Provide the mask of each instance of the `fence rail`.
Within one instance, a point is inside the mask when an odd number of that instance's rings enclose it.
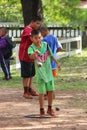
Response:
[[[60,38],[61,37],[76,37],[83,34],[82,33],[82,32],[79,27],[75,28],[69,27],[48,27],[51,34],[53,34],[58,37]],[[15,27],[11,26],[13,27],[6,26],[6,27],[8,31],[8,35],[11,37],[16,37],[17,38],[21,37],[21,34],[24,28],[25,27],[21,27],[17,26]]]
[[[60,40],[60,44],[61,43],[63,47],[66,51],[64,52],[57,53],[57,59],[60,58],[66,57],[71,55],[80,53],[81,55],[82,49],[82,37],[80,36],[77,37],[64,39],[65,40]],[[15,63],[14,65],[11,65],[11,69],[15,69],[16,67],[16,69],[20,68],[20,65],[18,55],[19,44],[20,38],[14,38],[14,41],[18,42],[18,44],[16,44],[16,46],[14,50],[16,56]],[[77,45],[73,48],[72,45],[73,44]]]
[[[49,29],[50,33],[56,36],[57,36],[60,41],[60,42],[65,50],[67,51],[60,53],[57,54],[57,58],[60,58],[72,55],[72,54],[81,53],[82,51],[82,32],[79,28],[78,26],[76,29],[71,27],[49,27]],[[11,65],[11,69],[20,68],[20,65],[18,57],[18,53],[19,45],[21,38],[20,39],[21,35],[22,31],[23,31],[24,27],[14,27],[4,26],[7,27],[8,31],[8,35],[13,38],[12,39],[16,44],[16,46],[14,50],[12,51],[14,52],[16,56],[15,63],[14,65]],[[74,44],[74,49],[73,47]]]

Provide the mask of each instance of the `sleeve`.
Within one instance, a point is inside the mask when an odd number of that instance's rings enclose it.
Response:
[[[27,27],[27,25],[23,31],[22,36],[23,37],[29,37],[31,34],[32,29]]]
[[[33,48],[30,46],[28,49],[28,55],[35,53],[34,52]]]
[[[0,39],[0,49],[2,49],[6,47],[7,45],[6,40],[4,39]]]
[[[57,37],[56,39],[56,48],[62,48],[62,46]]]

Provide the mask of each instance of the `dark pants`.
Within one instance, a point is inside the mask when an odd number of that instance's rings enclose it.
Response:
[[[11,78],[10,67],[10,59],[5,60],[4,57],[1,61],[1,67],[3,71],[5,79],[6,78],[7,79]]]

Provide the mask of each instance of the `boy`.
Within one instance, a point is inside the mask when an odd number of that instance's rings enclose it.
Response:
[[[21,42],[19,48],[19,58],[21,66],[21,76],[23,79],[24,94],[22,95],[26,98],[32,98],[32,96],[38,96],[38,93],[32,89],[32,79],[35,74],[34,60],[33,60],[28,57],[28,55],[27,51],[29,47],[32,43],[31,38],[30,40],[30,35],[31,31],[38,28],[41,24],[41,17],[37,16],[35,17],[33,17],[29,25],[26,26],[23,31],[21,38]]]
[[[7,39],[9,38],[7,35],[7,31],[5,27],[1,27],[0,30],[0,59],[1,67],[4,73],[4,78],[2,79],[6,80],[10,80],[12,77],[10,71],[10,58],[6,59],[5,60],[4,53],[6,50],[7,49],[8,49]]]
[[[31,33],[31,39],[33,43],[28,49],[28,54],[30,59],[34,59],[35,61],[35,66],[38,82],[39,96],[40,110],[40,114],[41,116],[45,115],[44,106],[44,95],[47,90],[48,92],[48,107],[47,112],[50,116],[54,116],[55,114],[52,108],[53,95],[54,87],[54,82],[52,74],[51,64],[50,62],[50,58],[56,62],[58,68],[60,69],[60,65],[59,64],[53,56],[52,52],[48,44],[47,44],[43,42],[41,42],[42,38],[41,40],[41,33],[37,30],[33,30]]]
[[[52,51],[54,57],[56,58],[56,53],[60,51],[63,51],[62,45],[60,44],[58,40],[54,35],[50,34],[49,30],[48,29],[45,25],[42,25],[40,28],[41,35],[43,36],[43,41],[47,42],[47,43],[50,47]],[[56,63],[52,60],[51,59],[51,64],[53,77],[56,77],[57,76]],[[47,91],[46,94],[44,96],[45,99],[47,99]],[[53,98],[55,98],[55,93],[53,93]]]
[[[56,58],[56,53],[60,51],[64,51],[64,49],[63,49],[61,44],[59,43],[58,38],[51,34],[50,33],[48,29],[45,25],[42,25],[40,28],[41,35],[43,36],[43,41],[47,42],[51,49],[54,57]],[[56,63],[52,60],[51,59],[51,64],[53,77],[56,77],[57,75],[56,67]]]

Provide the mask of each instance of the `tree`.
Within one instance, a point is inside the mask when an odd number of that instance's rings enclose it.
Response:
[[[28,0],[24,1],[26,0],[21,0],[22,8],[23,13],[24,23],[26,25],[30,23],[32,17],[35,16],[40,15],[42,17],[43,16],[42,11],[42,1],[40,0]]]
[[[53,23],[57,25],[69,25],[73,24],[77,26],[77,24],[83,24],[83,25],[87,23],[87,9],[82,9],[78,8],[79,3],[80,5],[81,0],[72,0],[74,1],[66,0],[20,0],[22,1],[18,0],[0,0],[0,22],[14,22],[23,23],[23,20],[25,25],[28,24],[29,24],[30,21],[32,16],[34,15],[34,16],[38,14],[38,15],[42,15],[43,18],[44,16],[44,22],[48,25]],[[23,13],[23,18],[22,15],[22,11]]]

